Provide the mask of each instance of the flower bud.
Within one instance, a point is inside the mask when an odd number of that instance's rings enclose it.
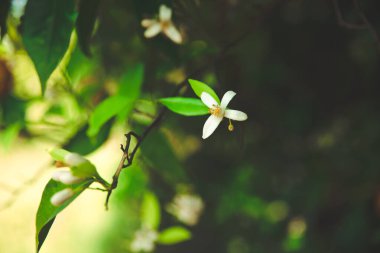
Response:
[[[66,188],[56,193],[52,196],[50,200],[51,204],[55,206],[59,206],[61,205],[70,198],[74,195],[74,191],[73,190],[69,188]]]
[[[68,185],[78,183],[84,180],[85,178],[78,177],[74,176],[70,170],[58,170],[53,173],[52,178],[54,180]]]
[[[77,166],[86,162],[88,161],[85,158],[78,154],[74,153],[70,153],[66,155],[65,154],[64,161],[67,165],[71,167],[72,166]]]

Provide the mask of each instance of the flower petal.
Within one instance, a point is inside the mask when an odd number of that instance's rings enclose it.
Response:
[[[151,26],[156,23],[157,23],[157,21],[153,19],[144,19],[141,21],[141,25],[146,28],[147,28]]]
[[[161,5],[159,11],[159,17],[161,21],[167,21],[171,20],[172,12],[172,10],[168,7],[165,5]]]
[[[224,110],[228,107],[227,106],[232,99],[236,94],[235,92],[231,91],[227,91],[224,95],[221,101],[221,105],[220,106],[222,110]]]
[[[220,123],[222,121],[223,117],[218,117],[214,115],[211,115],[206,121],[204,125],[203,130],[202,138],[205,139],[209,137],[216,129]]]
[[[247,120],[248,117],[246,113],[237,110],[233,110],[227,109],[225,112],[224,117],[228,118],[232,120],[240,121],[244,121]]]
[[[66,188],[56,193],[52,196],[50,200],[51,204],[55,206],[59,206],[61,205],[70,198],[74,195],[74,191],[72,189],[68,188]]]
[[[169,38],[174,42],[178,44],[181,44],[182,42],[182,37],[180,33],[177,29],[173,24],[170,24],[167,28],[162,31],[167,35],[168,39]]]
[[[204,104],[208,107],[211,108],[215,108],[213,107],[218,106],[218,102],[208,93],[206,92],[202,92],[201,95],[201,99]]]
[[[156,22],[154,23],[149,27],[147,29],[144,34],[144,35],[146,38],[150,38],[155,36],[161,31],[161,27],[160,23]]]

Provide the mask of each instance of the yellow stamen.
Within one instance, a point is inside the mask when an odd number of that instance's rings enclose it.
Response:
[[[210,108],[209,111],[212,115],[217,116],[219,117],[221,113],[221,108],[218,106],[214,106],[214,108]]]

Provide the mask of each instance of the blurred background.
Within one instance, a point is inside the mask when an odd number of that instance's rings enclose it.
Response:
[[[192,0],[165,1],[151,0],[120,0],[98,1],[97,17],[90,48],[81,49],[74,32],[64,59],[50,77],[44,95],[32,61],[24,49],[21,24],[26,0],[13,0],[6,21],[7,32],[0,44],[0,223],[1,227],[0,252],[33,252],[35,245],[35,216],[44,187],[51,176],[52,162],[46,150],[58,146],[87,156],[96,166],[103,177],[110,181],[121,156],[120,144],[125,142],[124,133],[130,129],[140,133],[151,123],[160,107],[156,99],[169,96],[185,78],[201,80],[213,87],[220,97],[230,89],[237,93],[229,107],[248,113],[248,121],[234,123],[234,132],[228,132],[226,119],[210,138],[203,140],[201,134],[206,117],[186,117],[167,112],[160,126],[146,137],[132,167],[122,172],[119,185],[112,196],[109,211],[104,210],[105,193],[87,190],[58,216],[40,252],[88,252],[95,253],[118,252],[214,252],[238,253],[303,252],[380,252],[380,102],[379,98],[380,2],[375,0],[220,0],[214,1]],[[109,119],[94,139],[86,135],[89,117],[99,103],[118,92],[125,73],[137,65],[144,67],[144,79],[139,97],[130,113]],[[172,20],[184,38],[183,44],[176,44],[161,34],[149,39],[145,38],[141,19],[157,17],[160,4],[165,4],[173,10]],[[192,235],[180,242],[175,240],[158,243],[152,237],[173,226],[184,228]],[[160,219],[157,231],[145,232],[142,225],[148,211]],[[182,96],[195,97],[190,88]],[[6,1],[1,0],[0,11],[4,10]]]

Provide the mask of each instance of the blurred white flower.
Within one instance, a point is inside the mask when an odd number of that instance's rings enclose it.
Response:
[[[233,126],[231,120],[243,121],[248,118],[246,113],[236,110],[227,109],[227,106],[232,99],[236,94],[235,92],[231,91],[227,91],[224,95],[222,99],[220,105],[209,93],[203,92],[201,95],[201,99],[204,104],[209,108],[211,115],[206,121],[204,125],[203,130],[202,138],[205,139],[209,137],[216,129],[225,116],[227,118],[230,120],[228,128],[231,131],[233,131]]]
[[[72,174],[71,170],[56,170],[58,171],[54,171],[52,175],[52,179],[54,180],[68,185],[78,183],[84,180],[85,180],[85,178],[77,177]]]
[[[50,200],[51,204],[55,206],[59,206],[61,205],[70,198],[74,195],[74,191],[73,190],[69,188],[66,188],[56,193],[52,196]]]
[[[164,33],[167,37],[177,44],[181,44],[183,40],[181,34],[178,30],[174,25],[171,19],[172,15],[172,10],[168,7],[164,5],[161,5],[159,9],[159,15],[158,19],[146,19],[142,20],[141,25],[146,28],[144,35],[147,38],[151,38],[155,36],[160,32]]]
[[[130,245],[130,250],[133,252],[150,252],[154,250],[155,246],[155,241],[156,241],[158,237],[158,233],[156,231],[146,227],[142,227],[142,228],[135,232],[135,234],[133,240]]]
[[[190,194],[177,194],[167,208],[167,211],[172,214],[180,221],[186,224],[191,226],[197,224],[197,223],[202,212],[204,207],[204,204],[202,200],[199,196]]]

